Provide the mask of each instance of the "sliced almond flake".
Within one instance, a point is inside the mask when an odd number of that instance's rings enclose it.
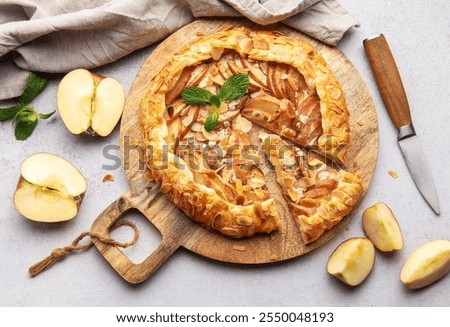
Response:
[[[253,43],[252,39],[248,38],[244,38],[239,42],[239,46],[242,52],[247,53],[251,51],[253,47]]]
[[[283,158],[279,159],[280,163],[285,166],[290,167],[296,164],[295,156],[294,158],[289,152],[285,152],[285,154]]]
[[[242,190],[243,192],[242,188],[243,184],[242,186],[242,181],[238,178],[235,179],[236,190],[238,194],[242,194],[243,193]]]
[[[322,171],[317,175],[319,179],[320,180],[324,180],[328,179],[331,175],[330,172],[325,170],[326,171]]]
[[[183,116],[184,116],[188,114],[191,109],[191,107],[189,106],[185,107],[187,108],[182,109],[181,113],[179,114]]]
[[[343,133],[341,129],[336,127],[333,127],[331,131],[333,135],[339,137],[343,136]]]
[[[193,122],[194,114],[193,110],[192,112],[193,113],[188,115],[184,117],[183,117],[181,121],[183,125],[187,127],[188,126]]]
[[[390,170],[389,169],[388,173],[392,178],[397,179],[398,177],[398,173],[396,171]]]
[[[324,73],[327,73],[329,70],[323,65],[319,63],[318,62],[317,66],[319,69],[320,70]]]
[[[239,116],[234,120],[232,125],[234,129],[238,129],[245,133],[247,133],[251,130],[253,125],[252,124],[250,121],[245,118],[241,116]]]
[[[254,178],[249,179],[247,185],[252,186],[250,187],[256,188],[261,187],[265,185],[265,181],[254,177]]]
[[[306,124],[308,122],[309,116],[308,116],[301,114],[299,117],[300,122],[304,124]]]
[[[223,53],[224,50],[223,47],[213,46],[211,48],[211,52],[212,58],[216,61],[218,61],[221,57]]]
[[[281,178],[281,184],[286,187],[290,187],[295,181],[295,179],[293,177],[286,173],[285,172]]]
[[[356,122],[359,126],[363,126],[364,124],[365,123],[361,120],[360,119],[356,120]]]
[[[304,67],[307,73],[311,76],[315,76],[315,70],[313,65],[311,61],[309,60],[305,60],[304,65]]]
[[[202,108],[201,110],[200,108],[199,115],[201,117],[206,117],[209,113],[210,111],[208,109]]]
[[[269,260],[271,261],[275,261],[279,260],[279,257],[275,254],[274,254],[270,256]]]
[[[214,76],[218,74],[219,72],[218,67],[215,65],[210,65],[208,71],[208,73]]]
[[[262,142],[265,141],[266,138],[269,137],[269,134],[263,131],[260,131],[258,135],[259,138]]]
[[[335,115],[333,118],[333,124],[336,128],[337,127],[341,125],[341,118],[342,120],[341,116]]]
[[[308,198],[304,199],[303,198],[300,202],[301,205],[307,208],[312,208],[317,207],[317,203],[318,204],[317,200],[312,199]]]
[[[202,53],[206,53],[210,52],[210,46],[209,46],[205,44],[201,44],[198,48],[198,50]]]
[[[258,189],[254,189],[254,191],[257,197],[261,200],[265,199],[266,197],[266,192],[262,191],[264,190]]]
[[[217,132],[214,131],[210,132],[206,131],[203,125],[202,129],[202,133],[204,137],[208,140],[216,140],[218,136]]]
[[[251,217],[247,216],[238,216],[236,219],[237,224],[243,226],[251,226],[253,222],[253,219]]]
[[[292,201],[297,202],[299,200],[300,196],[299,192],[295,189],[290,188],[287,192]]]
[[[268,41],[261,37],[258,37],[254,39],[254,47],[258,49],[264,50],[268,50],[270,47]]]
[[[330,93],[330,97],[335,100],[339,99],[342,93],[340,89],[338,88],[333,88],[331,92]]]
[[[202,142],[207,140],[206,139],[204,135],[202,134],[204,133],[198,132],[197,132],[195,136],[195,138],[198,142]]]
[[[219,109],[219,113],[223,113],[227,111],[228,111],[229,108],[227,103],[226,102],[222,102]]]
[[[233,245],[232,249],[236,251],[244,252],[246,250],[245,246]]]
[[[268,67],[268,66],[267,62],[263,61],[261,61],[257,64],[259,64],[260,70],[266,74]]]
[[[194,122],[191,128],[192,131],[197,132],[201,132],[202,130],[203,125],[201,123],[195,122]]]
[[[288,77],[289,76],[285,73],[282,73],[280,76],[280,77],[282,80],[286,80]]]

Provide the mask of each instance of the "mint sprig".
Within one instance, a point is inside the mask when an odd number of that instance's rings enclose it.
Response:
[[[216,95],[205,89],[198,87],[185,87],[181,93],[183,100],[188,104],[212,104],[212,109],[205,120],[204,127],[206,131],[210,132],[214,130],[217,125],[219,118],[219,113],[218,111],[221,105],[221,102],[226,101],[236,100],[242,97],[247,92],[249,84],[249,76],[246,74],[240,73],[233,75],[226,80],[219,90],[218,94]]]
[[[26,82],[26,87],[19,100],[19,103],[6,108],[0,109],[0,122],[6,121],[12,119],[15,124],[15,136],[17,140],[26,140],[32,133],[36,126],[39,119],[47,119],[53,115],[55,111],[48,114],[37,113],[34,108],[28,105],[34,98],[41,93],[47,84],[47,80],[31,72],[30,72]]]

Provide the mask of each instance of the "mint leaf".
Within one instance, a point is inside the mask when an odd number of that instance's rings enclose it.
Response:
[[[204,127],[206,131],[211,132],[214,130],[217,125],[219,117],[219,113],[217,110],[213,110],[215,111],[210,112],[206,118],[204,123]]]
[[[212,95],[210,98],[210,102],[214,107],[219,108],[220,108],[221,104],[221,102],[217,95]]]
[[[19,121],[18,119],[15,129],[15,136],[17,140],[25,140],[31,135],[37,124],[37,116],[33,111],[33,113],[26,116],[27,115],[22,115],[20,119]]]
[[[211,96],[214,96],[211,92],[205,89],[197,87],[185,87],[181,93],[181,95],[184,101],[189,104],[205,104],[210,103],[210,100]]]
[[[225,101],[236,100],[240,98],[247,92],[249,84],[249,76],[246,74],[239,73],[232,76],[227,79],[219,90],[218,97],[221,101]]]
[[[5,108],[0,109],[0,120],[1,122],[14,118],[20,110],[21,110],[23,106],[21,105],[12,105],[12,106]]]
[[[54,110],[53,112],[46,114],[37,113],[38,117],[41,119],[45,120],[51,117],[55,112]]]
[[[20,98],[20,104],[25,105],[29,104],[45,87],[48,81],[46,79],[41,77],[37,75],[32,72],[30,72],[26,82],[26,87],[23,93]]]

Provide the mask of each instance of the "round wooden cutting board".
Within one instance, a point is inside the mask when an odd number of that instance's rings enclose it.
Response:
[[[142,138],[140,119],[140,104],[152,76],[158,73],[168,58],[201,33],[209,34],[229,26],[244,26],[248,28],[276,30],[286,35],[307,40],[315,46],[332,68],[343,87],[350,113],[351,139],[347,156],[347,170],[361,174],[367,191],[374,172],[378,150],[378,133],[377,118],[374,104],[366,85],[350,61],[337,49],[327,46],[283,25],[275,25],[263,27],[242,19],[227,20],[198,20],[182,28],[162,42],[151,54],[142,66],[133,84],[126,103],[122,119],[120,138],[124,170],[132,189],[107,208],[94,222],[91,230],[107,234],[110,227],[128,209],[135,208],[142,212],[162,233],[162,244],[146,259],[140,263],[133,263],[117,248],[94,240],[94,243],[106,259],[123,278],[132,283],[139,283],[149,277],[180,246],[205,257],[226,262],[244,264],[259,264],[280,261],[294,258],[311,251],[330,240],[344,228],[352,217],[352,213],[312,244],[305,245],[292,215],[289,211],[275,180],[274,171],[270,172],[267,177],[269,189],[277,203],[277,209],[282,219],[282,229],[268,235],[259,235],[239,240],[228,238],[214,231],[209,230],[194,222],[183,214],[155,185],[145,179],[146,170],[143,158],[143,149],[138,146]],[[254,127],[251,134],[252,141],[260,128]]]

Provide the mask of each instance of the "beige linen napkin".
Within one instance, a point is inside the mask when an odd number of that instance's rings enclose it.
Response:
[[[270,24],[280,21],[328,44],[335,45],[349,28],[359,24],[336,0],[173,0],[59,0],[52,1],[41,0],[0,0],[0,100],[19,96],[23,90],[28,71],[54,73],[66,72],[79,67],[94,68],[114,61],[136,50],[163,39],[181,27],[192,21],[197,17],[232,17],[243,16],[260,24]]]

